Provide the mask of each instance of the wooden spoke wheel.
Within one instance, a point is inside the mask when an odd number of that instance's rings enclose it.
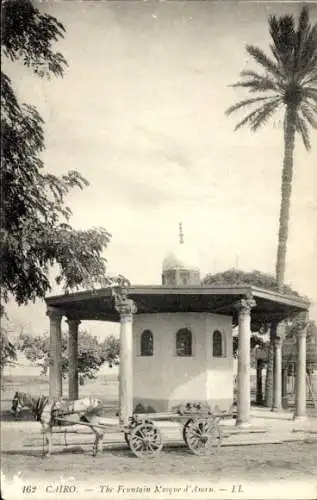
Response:
[[[185,424],[183,427],[182,434],[183,439],[186,445],[187,446],[188,446],[187,437],[188,427],[193,424],[193,420],[191,417]]]
[[[210,419],[189,419],[183,429],[183,438],[189,449],[196,455],[206,455],[210,454],[221,445],[222,437],[221,431],[218,425]]]
[[[124,432],[124,438],[127,445],[130,446],[130,433],[128,432]]]
[[[149,457],[157,455],[161,450],[163,446],[163,441],[161,433],[159,429],[152,423],[146,422],[148,423],[141,423],[132,429],[129,438],[129,445],[132,452],[138,457]]]

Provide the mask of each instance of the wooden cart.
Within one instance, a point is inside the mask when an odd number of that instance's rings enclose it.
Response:
[[[121,426],[118,424],[102,423],[102,418],[98,424],[93,424],[85,422],[72,422],[82,425],[103,429],[105,433],[124,432],[124,438],[134,455],[141,458],[148,457],[152,457],[160,453],[164,445],[162,433],[156,423],[160,421],[177,422],[183,425],[182,432],[183,439],[187,447],[196,455],[206,455],[210,454],[221,445],[223,437],[220,425],[221,421],[226,418],[232,418],[232,411],[212,411],[203,404],[189,402],[174,412],[133,414],[131,418],[128,426]],[[93,455],[97,455],[97,446],[93,446]],[[64,417],[60,419],[72,423],[68,418]]]

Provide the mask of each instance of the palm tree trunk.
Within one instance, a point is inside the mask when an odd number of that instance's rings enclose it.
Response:
[[[293,169],[293,154],[295,142],[295,132],[296,110],[296,106],[289,104],[286,109],[284,123],[284,157],[282,173],[281,190],[281,200],[279,222],[278,247],[276,265],[276,278],[279,290],[282,294],[283,289],[285,274],[289,218],[292,185]]]

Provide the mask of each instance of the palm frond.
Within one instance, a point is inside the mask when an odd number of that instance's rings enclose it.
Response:
[[[317,128],[317,116],[313,116],[315,111],[316,115],[317,115],[317,109],[315,110],[307,105],[303,103],[300,110],[303,116],[307,121],[313,128]]]
[[[293,64],[293,52],[296,41],[296,34],[293,16],[286,15],[278,18],[275,16],[270,16],[269,19],[270,33],[273,43],[270,47],[275,58],[278,62],[279,67],[283,69],[282,74],[287,75],[292,70]]]
[[[316,71],[317,63],[317,25],[315,25],[310,31],[306,39],[302,43],[300,50],[298,48],[298,52],[294,54],[294,59],[296,59],[296,66],[295,71],[297,76],[302,79],[307,75]]]
[[[243,70],[245,71],[241,71],[240,76],[244,78],[250,78],[256,80],[263,83],[268,89],[277,90],[279,87],[279,83],[278,81],[271,78],[267,75],[261,75],[253,71],[247,70]]]
[[[301,104],[301,106],[307,106],[313,113],[317,114],[317,102],[313,102],[306,99],[304,99]]]
[[[235,126],[234,130],[236,131],[243,127],[245,125],[246,125],[252,121],[253,117],[257,114],[258,110],[255,110],[250,113],[242,120]]]
[[[240,87],[241,88],[248,88],[251,93],[260,92],[266,92],[271,91],[276,89],[272,89],[271,85],[265,83],[257,80],[247,80],[245,81],[241,81],[234,83],[236,84],[231,85],[231,87],[236,88]]]
[[[258,112],[251,121],[251,131],[255,131],[260,127],[266,123],[276,111],[283,100],[281,98],[277,98],[273,100],[272,101],[265,104],[258,111]]]
[[[309,29],[309,11],[307,7],[307,6],[304,5],[301,11],[299,18],[298,26],[298,30],[299,38],[302,39],[304,35],[305,34],[306,34]]]
[[[236,125],[235,130],[240,129],[243,125],[249,124],[252,131],[255,131],[269,119],[273,113],[278,107],[281,102],[281,98],[270,99],[270,102],[264,103],[255,110],[250,113],[242,120]]]
[[[241,108],[246,107],[253,104],[263,102],[272,99],[272,96],[267,96],[269,97],[259,97],[248,99],[246,99],[237,103],[238,104],[233,105],[226,110],[226,115],[229,115],[238,110]]]
[[[264,67],[266,71],[273,75],[274,77],[278,77],[281,76],[280,71],[277,64],[273,61],[260,49],[252,45],[247,45],[246,48],[247,52],[255,59],[257,63]]]
[[[273,91],[275,92],[280,91],[279,85],[272,80],[268,77],[259,75],[251,71],[242,71],[240,74],[241,77],[246,79],[237,82],[230,87],[237,88],[235,87],[249,88],[250,92],[262,92]]]
[[[306,73],[305,74],[303,77],[301,84],[304,86],[314,83],[316,83],[317,85],[317,55],[316,55],[314,64],[315,64],[314,68],[313,70]]]
[[[310,150],[311,146],[309,137],[308,128],[305,122],[301,117],[297,115],[296,119],[295,124],[296,131],[300,134],[303,141],[304,147],[305,145],[306,150]]]
[[[310,99],[314,102],[317,103],[317,88],[311,87],[305,87],[302,92],[303,97],[305,98],[305,97]]]

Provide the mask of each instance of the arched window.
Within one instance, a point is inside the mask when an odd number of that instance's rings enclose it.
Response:
[[[192,336],[191,331],[185,328],[177,331],[176,336],[176,352],[177,356],[192,356]]]
[[[213,349],[213,357],[222,357],[223,355],[222,335],[222,334],[219,330],[215,330],[213,333],[212,343]]]
[[[153,356],[153,350],[154,345],[153,336],[152,332],[149,330],[144,330],[141,336],[141,356]]]

